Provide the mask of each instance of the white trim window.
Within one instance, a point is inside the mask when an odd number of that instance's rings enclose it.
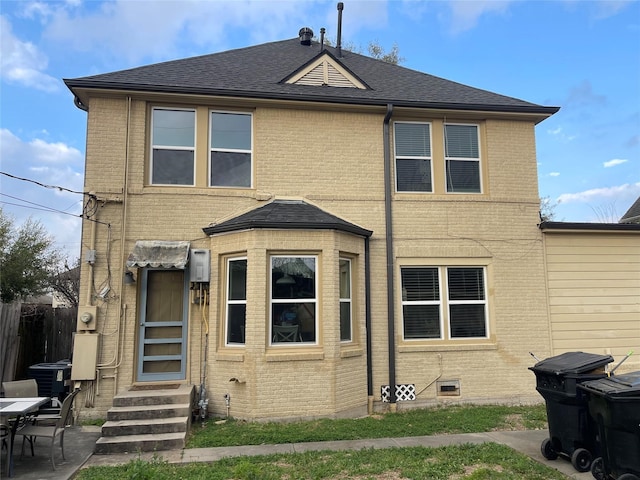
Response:
[[[150,184],[155,185],[180,185],[193,186],[195,177],[195,147],[196,113],[194,109],[174,109],[156,107],[152,108],[151,130],[151,139]]]
[[[433,174],[431,140],[431,123],[403,122],[394,122],[394,143],[396,178],[396,192],[433,192]]]
[[[225,312],[226,322],[226,345],[245,345],[246,308],[247,304],[247,257],[240,258],[229,258],[227,261],[226,302],[225,300],[226,308]]]
[[[210,112],[210,159],[209,170],[210,174],[209,183],[211,187],[251,187],[252,183],[252,114],[248,113],[214,111]]]
[[[339,258],[339,279],[340,301],[340,340],[343,342],[348,342],[352,341],[352,280],[351,276],[352,268],[351,269],[352,264],[351,260],[346,258]]]
[[[270,331],[271,344],[284,345],[303,343],[316,343],[318,330],[317,319],[317,257],[308,255],[290,256],[278,255],[271,257]]]
[[[403,334],[404,340],[427,339],[449,339],[456,340],[465,339],[488,338],[488,309],[486,289],[486,271],[484,267],[401,267]],[[446,323],[447,329],[442,328]]]
[[[479,134],[479,125],[465,124],[445,124],[444,129],[446,184],[446,192],[451,193],[482,193],[481,180]]]

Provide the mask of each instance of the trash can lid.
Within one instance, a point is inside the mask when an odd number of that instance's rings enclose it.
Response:
[[[607,396],[619,398],[624,397],[640,397],[640,371],[636,371],[625,374],[617,375],[600,379],[587,381],[577,386],[580,388],[584,386],[587,391],[601,394]]]
[[[567,352],[541,361],[529,369],[535,372],[548,373],[557,375],[568,374],[579,374],[588,373],[604,366],[614,361],[612,355],[601,355],[582,352]]]

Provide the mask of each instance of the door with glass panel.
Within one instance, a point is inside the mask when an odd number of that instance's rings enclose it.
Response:
[[[141,283],[138,350],[138,366],[137,381],[148,381],[180,380],[185,378],[186,366],[186,351],[188,304],[188,279],[184,270],[143,269],[141,275]]]

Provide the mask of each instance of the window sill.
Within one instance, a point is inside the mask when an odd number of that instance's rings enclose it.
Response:
[[[324,360],[324,351],[290,351],[286,351],[270,352],[266,354],[266,362],[277,362],[300,361],[313,361]]]
[[[364,353],[363,349],[360,347],[346,347],[340,350],[340,357],[342,358],[346,358],[362,356]]]
[[[412,345],[404,344],[398,346],[398,352],[401,353],[424,352],[435,352],[470,351],[492,351],[498,349],[497,344],[493,343],[479,344],[458,344],[448,343],[446,344],[429,345],[421,344]]]

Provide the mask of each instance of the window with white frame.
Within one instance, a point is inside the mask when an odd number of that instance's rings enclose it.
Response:
[[[194,185],[195,165],[195,127],[196,117],[195,110],[184,109],[153,108],[152,112],[151,139],[152,149],[150,174],[150,182],[154,185]]]
[[[446,184],[447,193],[481,193],[480,153],[479,148],[479,129],[477,125],[457,124],[444,124]]]
[[[432,171],[431,136],[430,123],[394,122],[394,131],[396,178],[396,191],[401,192],[433,192]]]
[[[488,337],[488,316],[485,273],[485,267],[420,267],[401,267],[402,297],[403,333],[405,340],[420,339],[463,339]]]
[[[284,256],[278,255],[271,257],[271,293],[270,297],[271,323],[270,331],[272,344],[285,345],[289,343],[311,342],[315,343],[317,339],[317,288],[316,275],[317,257],[308,255],[294,256]]]
[[[340,340],[345,342],[352,341],[352,293],[351,270],[351,259],[340,258],[339,263],[339,279],[340,301]]]
[[[226,315],[226,344],[245,344],[246,307],[247,303],[247,291],[246,287],[247,277],[247,258],[229,258],[227,262]]]
[[[210,186],[217,187],[251,187],[252,179],[252,115],[248,113],[241,113],[213,111],[210,116]]]

